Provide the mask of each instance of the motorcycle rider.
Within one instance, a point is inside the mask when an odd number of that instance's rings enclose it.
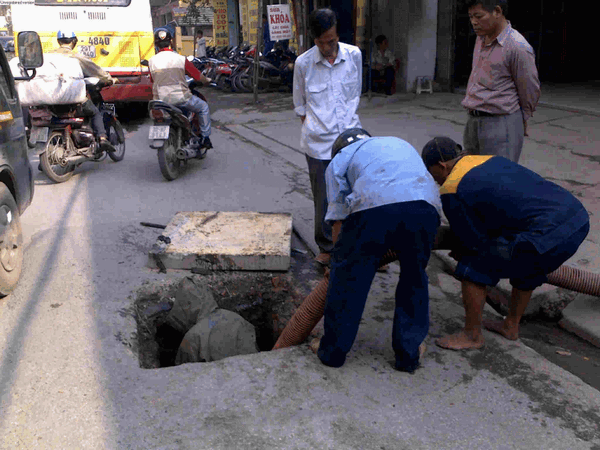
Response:
[[[159,52],[148,60],[148,64],[153,85],[153,95],[155,100],[159,100],[189,111],[195,112],[198,118],[201,135],[201,146],[212,149],[212,144],[209,137],[211,132],[211,125],[209,108],[206,102],[191,93],[185,78],[186,75],[201,83],[210,83],[211,79],[204,76],[185,56],[175,53],[172,49],[172,35],[166,28],[158,28],[154,34],[154,42]]]
[[[110,75],[90,59],[74,51],[78,39],[75,33],[71,31],[63,31],[59,30],[57,33],[57,39],[59,47],[48,52],[51,53],[63,54],[78,60],[85,77],[95,77],[99,78],[101,83],[109,86],[117,82]],[[88,98],[82,106],[83,112],[86,116],[92,116],[91,123],[92,128],[100,140],[100,150],[115,152],[115,149],[109,141],[104,124],[102,115],[96,105]],[[86,153],[85,156],[92,157],[96,155]]]

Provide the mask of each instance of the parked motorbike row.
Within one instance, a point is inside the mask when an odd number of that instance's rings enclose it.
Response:
[[[221,90],[231,92],[253,92],[254,88],[255,55],[256,47],[247,45],[240,47],[228,47],[217,50],[213,48],[207,49],[207,58],[194,58],[192,62],[204,75],[213,80],[213,86]],[[258,87],[259,91],[284,89],[288,90],[292,89],[294,63],[297,55],[290,49],[285,49],[280,45],[276,45],[276,47],[265,55],[260,57],[258,67]]]

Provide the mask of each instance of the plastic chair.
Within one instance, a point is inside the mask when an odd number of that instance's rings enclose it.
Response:
[[[427,92],[431,94],[433,93],[433,88],[431,79],[430,78],[421,76],[422,77],[417,77],[417,85],[416,92],[417,94],[421,94],[423,92]]]

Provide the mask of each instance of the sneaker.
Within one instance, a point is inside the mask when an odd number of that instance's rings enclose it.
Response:
[[[331,257],[330,253],[326,253],[322,252],[320,254],[315,257],[315,261],[320,264],[324,266],[329,266],[331,258]]]
[[[213,147],[212,143],[209,137],[207,136],[202,138],[201,146],[207,149],[212,149]]]
[[[116,150],[114,147],[107,138],[106,136],[101,136],[100,139],[100,149],[107,152],[115,152]]]

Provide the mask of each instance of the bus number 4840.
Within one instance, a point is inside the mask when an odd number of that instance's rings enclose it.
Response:
[[[88,41],[89,46],[90,45],[109,45],[110,43],[110,38],[108,37],[90,37]]]

